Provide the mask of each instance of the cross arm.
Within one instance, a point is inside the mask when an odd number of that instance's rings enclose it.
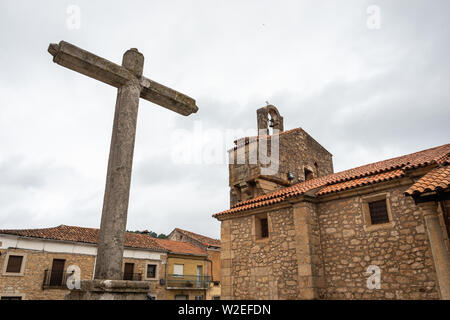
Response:
[[[169,88],[152,80],[148,79],[142,76],[140,81],[142,88],[140,97],[151,102],[183,115],[187,116],[198,111],[195,100],[179,92]]]
[[[129,70],[123,67],[64,41],[60,41],[60,44],[50,44],[48,50],[53,57],[53,61],[60,65],[80,73],[118,88],[131,80],[136,78]],[[154,103],[173,111],[186,116],[191,114],[197,112],[198,108],[196,105],[195,100],[183,94],[142,76],[138,79],[142,88],[140,97]]]

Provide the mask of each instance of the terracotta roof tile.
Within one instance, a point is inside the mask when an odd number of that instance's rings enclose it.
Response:
[[[186,242],[168,240],[166,239],[155,239],[158,243],[161,246],[173,253],[183,254],[196,255],[207,255],[207,252],[198,247]]]
[[[0,234],[7,234],[16,235],[24,237],[76,242],[84,243],[97,244],[98,242],[98,233],[99,229],[74,226],[61,225],[53,228],[31,229],[0,230]],[[145,249],[162,252],[171,252],[183,254],[189,254],[202,255],[206,254],[203,250],[188,243],[179,242],[170,240],[157,239],[147,235],[129,232],[125,233],[125,247]]]
[[[434,192],[450,188],[450,166],[442,166],[444,167],[439,167],[432,170],[423,176],[408,189],[405,192],[405,194],[410,196],[423,194],[429,192]]]
[[[192,232],[178,228],[175,228],[175,230],[188,236],[198,241],[202,244],[206,246],[212,246],[219,247],[222,245],[221,244],[220,240],[215,239],[208,237]]]
[[[59,226],[50,228],[34,229],[3,230],[0,230],[0,233],[7,234],[17,235],[25,237],[37,238],[53,240],[70,241],[75,242],[97,244],[98,242],[98,233],[99,229],[74,226],[59,225]],[[158,251],[165,251],[165,249],[158,244],[155,239],[147,235],[145,235],[127,232],[125,236],[125,247],[150,249]]]
[[[316,193],[318,195],[323,195],[341,191],[350,189],[371,184],[390,180],[404,176],[404,171],[400,169],[395,170],[360,178],[326,186]]]
[[[321,177],[309,180],[263,195],[244,201],[237,203],[228,210],[214,214],[213,217],[218,217],[224,215],[228,215],[272,204],[281,202],[291,197],[303,194],[314,189],[324,188],[316,192],[317,196],[332,192],[336,192],[352,188],[371,183],[375,183],[397,178],[403,176],[404,172],[408,170],[432,164],[436,164],[449,161],[450,149],[450,143],[410,154],[369,164]],[[386,172],[392,172],[384,175],[379,175]],[[346,181],[353,181],[345,185]],[[324,193],[321,192],[325,189]],[[367,179],[362,178],[367,177]]]

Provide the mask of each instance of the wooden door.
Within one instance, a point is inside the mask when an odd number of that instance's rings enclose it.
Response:
[[[123,280],[133,280],[134,267],[134,263],[125,263],[124,270],[124,275]]]
[[[62,284],[64,272],[65,260],[63,259],[53,259],[52,267],[51,271],[50,280],[50,286],[61,286]]]

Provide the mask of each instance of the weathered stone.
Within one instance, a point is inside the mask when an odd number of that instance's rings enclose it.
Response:
[[[150,290],[150,283],[146,281],[136,281],[114,280],[83,280],[81,283],[81,288],[72,290],[66,297],[67,300],[147,300],[147,294]]]
[[[107,175],[95,271],[95,279],[121,280],[122,276],[122,268],[123,252],[131,178],[132,167],[139,99],[143,98],[184,115],[188,115],[198,110],[194,100],[180,93],[142,77],[144,62],[144,56],[135,49],[130,49],[123,55],[122,67],[66,42],[62,41],[58,44],[50,44],[48,51],[54,57],[53,61],[63,66],[118,88]],[[89,285],[86,282],[86,290],[97,288],[100,283],[94,282]],[[109,284],[112,282],[103,282],[102,284]],[[88,297],[88,292],[83,296]]]
[[[287,200],[280,200],[275,193],[273,204],[257,206],[253,209],[245,209],[229,216],[217,217],[223,222],[232,226],[233,244],[231,249],[238,261],[233,260],[229,279],[234,289],[231,299],[249,299],[254,298],[269,299],[278,291],[277,297],[281,299],[303,298],[312,299],[435,299],[444,296],[437,283],[443,279],[442,271],[447,270],[441,249],[437,248],[438,252],[432,252],[428,236],[423,231],[423,220],[413,199],[404,195],[405,190],[411,185],[411,176],[390,182],[376,183],[369,187],[365,186],[322,196],[318,195],[317,188],[299,196],[294,193],[285,195]],[[326,170],[317,172],[319,177],[330,168],[327,155],[316,151],[316,143],[312,148],[303,141],[309,137],[295,130],[280,135],[280,141],[285,140],[286,144],[280,143],[280,161],[284,166],[282,172],[300,173],[311,159],[323,155],[319,167],[325,165]],[[231,204],[241,200],[235,181],[246,181],[248,187],[254,176],[258,176],[258,166],[230,164]],[[248,282],[240,281],[239,268],[253,269],[257,266],[269,268],[269,282],[277,280],[277,287],[268,293],[265,282],[253,276]],[[390,222],[372,226],[370,214],[366,209],[370,201],[377,201],[385,198]],[[267,216],[270,226],[269,238],[263,241],[255,236],[256,217]],[[369,266],[379,267],[381,274],[381,289],[372,289],[367,288],[367,281],[371,273]],[[437,273],[435,261],[441,259],[441,274]],[[262,245],[259,251],[252,249],[256,245]],[[243,147],[239,144],[231,152]],[[308,186],[308,181],[298,187]],[[269,190],[259,190],[265,194]],[[256,196],[250,193],[249,198]],[[283,187],[278,185],[275,190]]]

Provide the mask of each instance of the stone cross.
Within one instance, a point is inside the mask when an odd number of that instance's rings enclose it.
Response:
[[[94,279],[122,280],[122,265],[130,187],[132,166],[139,98],[147,100],[185,116],[195,113],[198,109],[194,99],[142,76],[143,72],[144,56],[135,49],[131,49],[125,52],[121,66],[86,51],[62,40],[59,44],[49,44],[48,52],[54,57],[53,62],[118,88],[107,175],[100,230]]]

